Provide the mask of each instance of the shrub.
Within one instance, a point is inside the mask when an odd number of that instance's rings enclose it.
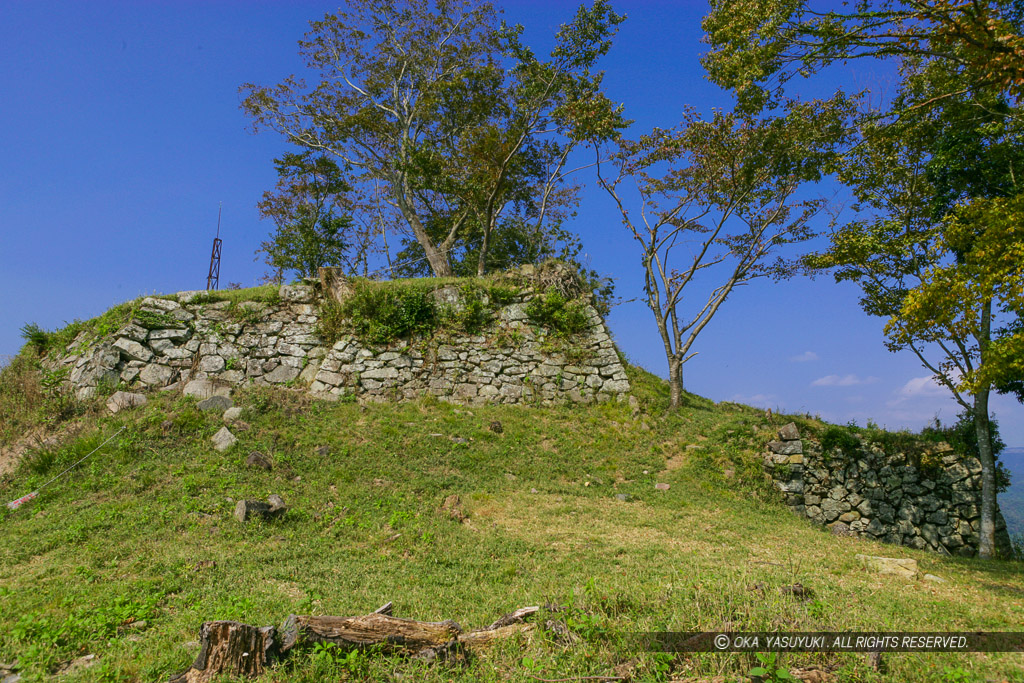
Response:
[[[37,323],[27,323],[21,327],[20,332],[22,337],[28,344],[32,346],[39,355],[43,355],[47,352],[49,344],[50,334],[43,330]]]
[[[550,288],[541,296],[536,296],[526,305],[526,312],[533,322],[546,327],[553,333],[560,336],[568,336],[581,333],[587,329],[589,322],[582,303],[578,300],[568,299],[560,292]]]
[[[854,457],[860,448],[860,441],[852,434],[848,430],[841,427],[831,426],[824,434],[821,439],[821,445],[823,453],[828,453],[835,450],[839,450],[845,457]]]
[[[400,338],[432,331],[438,323],[438,312],[430,288],[410,283],[394,284],[361,283],[356,286],[352,295],[343,305],[343,314],[350,320],[356,334],[369,343],[386,344]]]

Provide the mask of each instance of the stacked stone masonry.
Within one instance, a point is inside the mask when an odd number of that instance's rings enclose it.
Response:
[[[903,453],[886,453],[879,445],[860,439],[860,448],[853,457],[837,452],[824,453],[819,442],[802,439],[795,424],[791,423],[779,430],[778,439],[769,443],[763,466],[793,511],[831,529],[834,534],[856,536],[954,555],[973,556],[977,554],[980,526],[981,466],[977,459],[958,455],[946,444],[921,444],[923,452],[913,456]],[[1002,515],[997,511],[997,545],[1001,552],[1009,552],[1010,541]],[[922,455],[933,465],[925,468],[919,465]]]
[[[352,394],[361,400],[380,401],[409,399],[428,394],[461,404],[592,402],[626,398],[631,386],[601,316],[590,306],[586,307],[590,328],[573,340],[570,359],[549,342],[546,331],[532,323],[524,310],[531,295],[528,291],[497,310],[490,326],[477,335],[439,334],[431,338],[407,340],[384,347],[367,346],[350,334],[331,346],[326,346],[316,333],[320,309],[316,287],[308,285],[281,286],[278,302],[206,303],[205,292],[182,292],[171,298],[145,298],[136,319],[108,339],[89,344],[78,338],[59,364],[70,368],[70,386],[81,397],[88,397],[102,384],[155,389],[204,377],[226,385],[306,385],[313,394],[332,399]],[[457,298],[457,293],[438,291],[438,298]]]

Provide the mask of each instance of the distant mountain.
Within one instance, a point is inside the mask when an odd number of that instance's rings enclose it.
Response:
[[[1010,488],[999,496],[999,504],[1007,523],[1010,534],[1015,536],[1024,534],[1024,448],[1006,448],[999,458],[1010,472],[1011,476]]]

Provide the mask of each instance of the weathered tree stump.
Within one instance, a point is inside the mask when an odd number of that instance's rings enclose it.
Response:
[[[204,622],[200,629],[201,650],[190,668],[172,677],[168,683],[204,683],[223,673],[243,677],[255,677],[261,675],[269,664],[276,658],[277,650],[274,626],[256,627],[232,621]]]
[[[427,622],[397,618],[386,614],[374,613],[366,615],[350,617],[290,615],[281,628],[281,651],[286,652],[298,646],[320,642],[326,642],[349,648],[382,644],[391,649],[417,653],[423,650],[443,647],[454,641],[463,630],[455,621]]]

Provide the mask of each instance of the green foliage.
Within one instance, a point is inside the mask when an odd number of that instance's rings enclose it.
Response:
[[[132,322],[148,330],[172,328],[187,326],[186,323],[168,314],[159,312],[143,310],[137,310],[132,317]]]
[[[37,354],[43,355],[47,352],[49,344],[49,334],[35,323],[27,323],[20,329],[21,337],[36,350]]]
[[[437,306],[432,295],[432,288],[418,283],[376,283],[361,281],[355,284],[353,294],[343,303],[343,312],[360,338],[372,344],[386,344],[401,338],[407,338],[413,335],[426,334],[434,330],[439,320]]]
[[[861,442],[847,428],[836,426],[830,426],[821,437],[822,452],[827,453],[838,450],[844,457],[853,458],[860,452]]]
[[[759,678],[767,683],[774,683],[791,681],[794,682],[801,680],[794,676],[786,669],[781,666],[778,653],[755,653],[756,658],[760,662],[760,666],[754,667],[747,672],[747,676]]]
[[[976,422],[971,414],[965,411],[959,414],[956,422],[950,425],[943,425],[937,417],[931,425],[924,428],[921,433],[924,438],[935,441],[944,441],[953,447],[954,451],[962,455],[980,459],[980,451],[977,437]],[[988,423],[992,453],[996,461],[996,491],[1001,493],[1008,489],[1010,484],[1010,475],[1004,465],[998,461],[998,457],[1006,447],[1005,442],[1000,438],[998,422],[990,415]]]
[[[221,290],[208,290],[197,295],[191,302],[195,304],[213,303],[222,301],[226,301],[236,304],[247,301],[261,302],[273,305],[280,303],[280,285],[272,283],[249,288]]]
[[[541,59],[521,41],[522,27],[504,25],[491,3],[411,0],[403,3],[356,2],[313,23],[301,46],[316,84],[291,78],[276,86],[243,85],[243,106],[258,128],[268,128],[344,161],[352,205],[364,206],[374,224],[370,234],[379,234],[378,221],[404,223],[415,237],[416,256],[408,252],[399,260],[424,262],[439,276],[482,274],[523,254],[549,255],[550,244],[562,241],[562,223],[576,203],[575,187],[565,185],[562,171],[571,150],[583,140],[608,139],[627,125],[618,107],[601,92],[601,75],[595,69],[623,18],[604,0],[583,7],[558,32],[549,59]],[[453,259],[469,267],[469,272],[454,271]]]
[[[559,291],[555,289],[549,289],[540,295],[535,295],[526,306],[525,311],[534,323],[546,327],[554,334],[558,336],[567,337],[584,332],[590,326],[584,304],[577,300],[569,300]]]
[[[340,215],[345,193],[349,189],[336,162],[324,156],[314,156],[308,151],[301,154],[289,153],[275,160],[279,178],[276,193],[266,192],[258,206],[261,217],[272,219],[276,229],[269,240],[263,242],[257,253],[264,253],[266,263],[279,278],[283,272],[293,272],[299,277],[316,277],[319,267],[347,265],[350,271],[354,266],[348,254],[353,241],[350,237],[354,223],[351,217]],[[357,260],[365,260],[365,253],[352,255]]]

